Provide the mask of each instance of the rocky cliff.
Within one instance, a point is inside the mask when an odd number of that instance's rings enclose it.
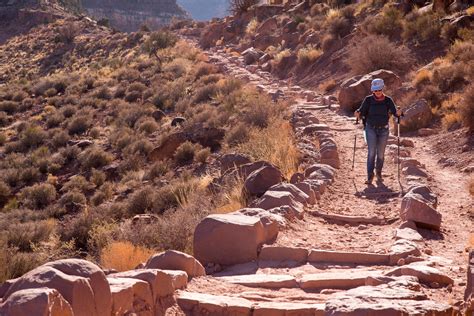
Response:
[[[196,20],[209,20],[215,17],[223,17],[227,15],[229,6],[229,0],[208,0],[204,1],[196,0],[178,0],[178,4],[191,14],[192,18]]]
[[[133,0],[129,1],[123,0],[107,0],[103,1],[95,0],[82,0],[83,8],[92,16],[97,19],[101,19],[105,18],[109,20],[111,26],[126,32],[136,31],[140,26],[144,24],[153,29],[160,27],[169,23],[173,17],[182,18],[189,18],[188,14],[177,4],[175,0]]]

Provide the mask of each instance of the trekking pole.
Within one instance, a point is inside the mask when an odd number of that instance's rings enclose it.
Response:
[[[397,152],[397,164],[398,176],[398,180],[401,190],[400,189],[402,196],[403,194],[403,189],[400,178],[400,122],[402,115],[403,117],[403,112],[401,112],[399,116],[397,118],[397,147],[398,145]],[[400,109],[399,106],[398,109]]]
[[[355,160],[356,145],[357,141],[357,133],[355,133],[354,140],[353,156],[352,169],[353,170],[354,170]],[[356,122],[356,126],[359,122],[357,117]]]

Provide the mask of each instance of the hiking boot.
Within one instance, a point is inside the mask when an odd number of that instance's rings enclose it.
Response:
[[[365,180],[365,184],[370,185],[372,184],[374,176],[372,175],[374,174],[370,175],[366,181]]]
[[[377,171],[376,173],[377,181],[378,182],[383,182],[382,172]]]

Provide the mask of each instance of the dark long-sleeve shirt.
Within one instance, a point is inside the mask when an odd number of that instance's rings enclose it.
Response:
[[[379,127],[387,125],[389,120],[389,112],[395,116],[396,116],[396,107],[392,99],[387,96],[381,101],[376,100],[373,95],[370,95],[365,97],[365,98],[358,110],[361,114],[361,116],[365,118],[366,124],[375,127]]]

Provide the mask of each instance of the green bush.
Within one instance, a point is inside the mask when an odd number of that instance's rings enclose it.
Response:
[[[155,56],[158,60],[162,61],[161,60],[158,55],[158,51],[166,48],[175,46],[177,39],[175,35],[170,32],[164,31],[157,31],[150,34],[148,38],[144,43],[142,47],[145,52],[151,56]]]
[[[421,41],[436,41],[440,39],[441,30],[441,26],[440,17],[435,14],[426,14],[420,15],[416,13],[412,13],[406,17],[406,21],[402,35],[403,38],[408,41],[412,40]]]
[[[51,184],[44,183],[42,184],[36,184],[32,186],[24,188],[21,193],[21,198],[25,206],[35,209],[42,209],[51,204],[55,200],[57,195],[56,190]]]
[[[366,23],[366,27],[370,33],[381,35],[385,35],[392,39],[396,39],[399,38],[403,30],[403,15],[401,11],[396,8],[392,6],[389,6],[384,8],[382,12],[378,15],[371,19],[368,19]]]

